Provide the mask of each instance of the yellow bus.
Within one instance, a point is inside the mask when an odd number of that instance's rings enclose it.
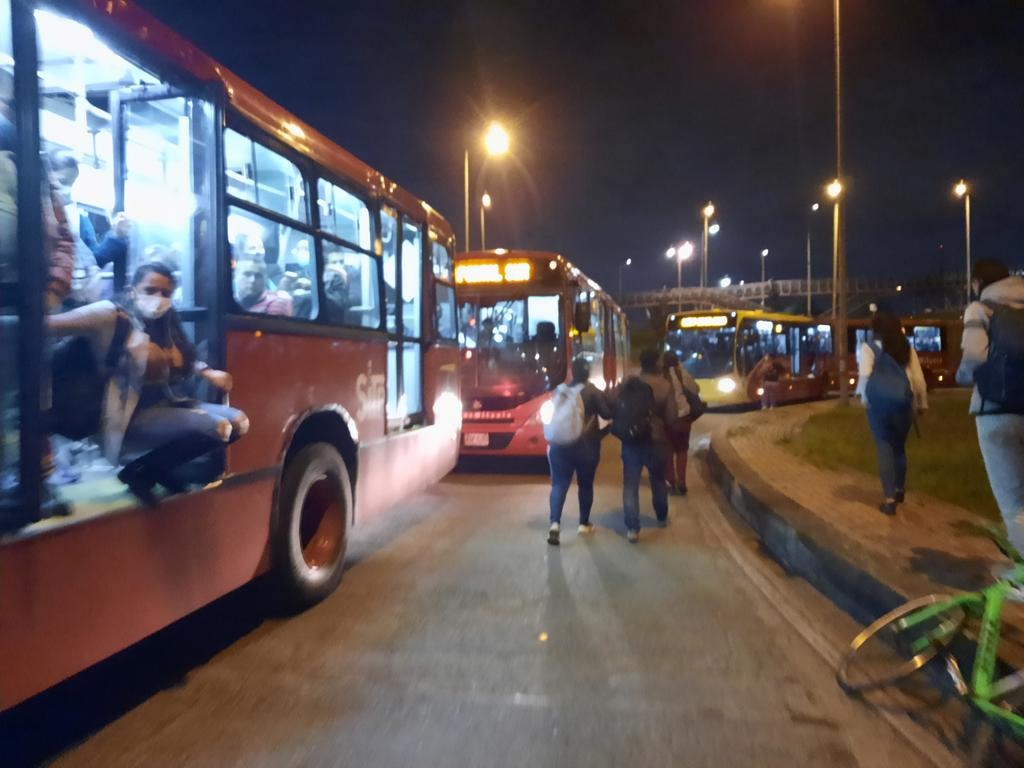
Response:
[[[779,403],[822,398],[828,390],[832,351],[832,327],[811,317],[753,310],[722,310],[685,311],[670,315],[666,322],[665,350],[674,352],[685,367],[701,386],[701,397],[712,406],[736,406],[757,402],[768,389],[772,402]]]

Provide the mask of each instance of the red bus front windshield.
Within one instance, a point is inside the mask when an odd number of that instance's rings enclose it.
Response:
[[[532,397],[549,390],[566,379],[565,329],[562,322],[559,296],[555,295],[537,295],[513,298],[479,296],[464,297],[460,304],[460,344],[467,352],[463,368],[463,380],[467,385],[483,389],[502,390],[514,387],[516,392]]]

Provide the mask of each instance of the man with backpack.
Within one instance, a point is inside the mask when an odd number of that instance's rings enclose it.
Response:
[[[665,463],[671,451],[666,427],[677,420],[677,408],[671,386],[659,369],[659,353],[653,349],[645,349],[640,354],[641,373],[627,378],[614,394],[612,431],[622,441],[623,481],[623,507],[628,540],[633,544],[639,540],[640,521],[639,514],[639,485],[643,468],[647,469],[651,485],[653,506],[659,525],[664,527],[668,520],[668,495],[665,480]]]
[[[977,261],[972,271],[972,288],[980,298],[965,309],[962,342],[963,356],[956,376],[958,385],[974,385],[969,412],[975,415],[979,442],[990,484],[1006,525],[1010,541],[1018,551],[1024,552],[1024,277],[1010,275],[1006,266],[999,261],[985,259]]]
[[[594,482],[600,458],[600,444],[603,434],[597,419],[611,420],[611,413],[603,393],[589,381],[591,369],[589,361],[581,355],[572,362],[572,383],[559,385],[551,396],[551,416],[544,425],[545,438],[549,441],[548,455],[551,474],[549,545],[559,545],[561,515],[573,474],[577,477],[580,518],[578,530],[580,534],[591,533],[595,528],[589,521],[594,493]]]

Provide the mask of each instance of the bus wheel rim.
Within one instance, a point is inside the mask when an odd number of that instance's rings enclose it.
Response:
[[[336,564],[343,544],[345,521],[345,510],[338,485],[324,474],[312,481],[305,494],[299,515],[298,534],[298,544],[305,566],[310,570],[315,572],[325,568],[329,568]]]

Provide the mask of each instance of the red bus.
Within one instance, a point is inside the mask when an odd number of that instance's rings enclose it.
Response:
[[[130,2],[0,0],[0,467],[0,709],[11,707],[265,573],[299,609],[327,595],[341,579],[347,529],[447,474],[457,460],[461,419],[452,230],[434,210],[290,114]],[[142,509],[116,478],[118,467],[101,460],[94,440],[68,441],[44,434],[44,410],[50,389],[43,332],[49,227],[59,206],[40,194],[53,167],[71,155],[79,174],[63,202],[73,231],[95,230],[97,240],[128,216],[126,263],[94,272],[76,262],[74,291],[88,284],[109,295],[138,264],[159,259],[178,277],[173,303],[202,359],[234,375],[231,403],[249,414],[250,432],[207,464],[198,483]],[[264,297],[253,302],[238,264],[257,261],[264,267]],[[57,455],[57,473],[43,470],[43,456]],[[341,274],[342,288],[324,285]]]
[[[459,307],[459,342],[464,354],[461,367],[463,407],[462,455],[543,456],[547,453],[539,410],[553,388],[567,379],[572,358],[583,353],[592,363],[592,381],[602,389],[622,381],[629,361],[628,318],[609,295],[564,258],[551,252],[492,250],[456,255],[455,270]]]
[[[963,331],[962,315],[935,313],[909,316],[902,318],[904,332],[917,353],[928,389],[951,387],[956,386],[955,376],[961,355],[960,344]],[[868,337],[870,322],[869,318],[853,318],[848,321],[848,336],[850,387],[857,386],[857,350]]]

